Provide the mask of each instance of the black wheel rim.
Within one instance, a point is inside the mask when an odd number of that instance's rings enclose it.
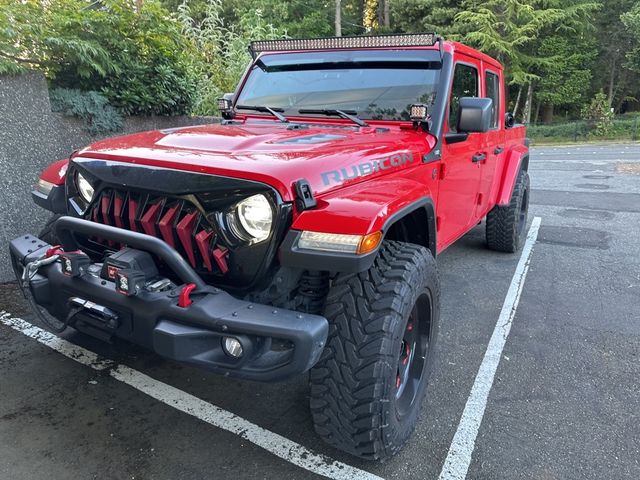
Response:
[[[518,232],[523,232],[527,221],[528,205],[529,200],[528,197],[528,189],[524,189],[523,195],[520,207],[518,222]]]
[[[432,315],[432,307],[431,296],[428,291],[419,296],[409,316],[401,342],[398,357],[395,385],[396,408],[399,416],[402,417],[411,411],[421,390],[422,383],[425,379],[425,368],[427,363],[431,337]]]

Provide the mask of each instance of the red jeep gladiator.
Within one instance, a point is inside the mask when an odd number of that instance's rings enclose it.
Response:
[[[334,447],[367,459],[386,459],[398,451],[409,437],[417,421],[434,356],[440,311],[437,255],[485,218],[488,248],[514,253],[523,241],[528,207],[528,145],[523,126],[516,126],[506,109],[503,67],[495,60],[468,47],[428,33],[251,42],[252,61],[235,92],[219,99],[224,119],[219,124],[145,132],[98,142],[45,169],[33,194],[36,203],[55,214],[39,236],[23,235],[10,243],[11,255],[18,279],[40,319],[59,332],[68,326],[105,340],[120,338],[144,346],[165,357],[233,377],[273,382],[310,371],[310,408],[317,433]]]

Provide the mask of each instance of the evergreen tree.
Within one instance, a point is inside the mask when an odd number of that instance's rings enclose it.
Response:
[[[456,14],[462,11],[462,0],[388,0],[391,13],[391,29],[400,32],[436,32],[445,36],[452,32],[452,27]]]

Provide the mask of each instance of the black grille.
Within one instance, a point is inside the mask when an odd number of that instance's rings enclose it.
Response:
[[[151,194],[122,191],[109,188],[102,190],[85,216],[92,221],[146,234],[160,238],[178,251],[197,270],[211,273],[224,274],[228,272],[227,259],[227,249],[218,243],[219,238],[214,225],[210,223],[203,212],[191,201],[185,198],[160,196]],[[95,237],[91,239],[111,249],[123,247],[110,241]]]

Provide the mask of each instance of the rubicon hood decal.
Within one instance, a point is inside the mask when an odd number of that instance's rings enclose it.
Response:
[[[326,186],[341,183],[347,180],[368,175],[383,170],[387,170],[396,167],[400,167],[413,162],[413,154],[410,152],[396,154],[383,158],[365,162],[355,165],[337,170],[326,171],[321,173],[322,183]]]

